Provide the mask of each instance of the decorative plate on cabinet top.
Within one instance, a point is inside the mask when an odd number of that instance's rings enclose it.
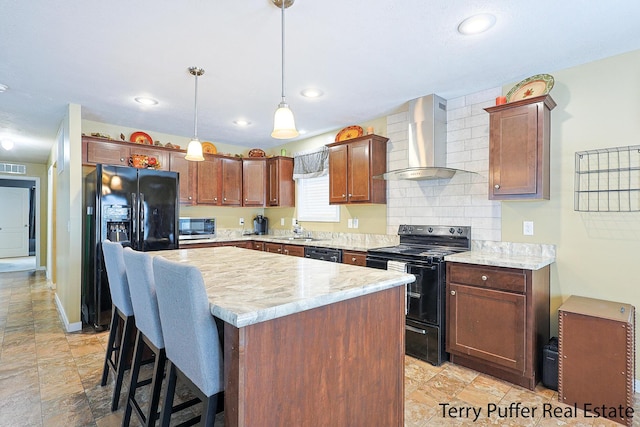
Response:
[[[335,142],[339,142],[343,141],[362,136],[364,132],[362,127],[358,126],[348,126],[343,129],[337,134],[335,138]]]
[[[511,102],[548,94],[554,85],[554,77],[548,74],[538,74],[521,81],[516,85],[507,93],[506,98],[507,102]]]
[[[217,149],[215,145],[213,143],[205,141],[206,142],[202,142],[202,149],[203,153],[210,154],[215,154],[217,153]]]
[[[261,149],[253,149],[248,152],[248,157],[264,157],[266,156],[265,152]]]
[[[130,141],[135,143],[149,145],[153,145],[153,141],[151,137],[146,133],[138,131],[139,132],[135,132],[130,135]]]

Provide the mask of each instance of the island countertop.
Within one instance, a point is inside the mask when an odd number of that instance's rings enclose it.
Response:
[[[213,315],[238,328],[266,321],[322,306],[410,283],[415,280],[414,275],[396,272],[250,250],[232,247],[213,247],[215,248],[182,249],[167,251],[149,252],[153,256],[162,256],[169,260],[188,263],[199,268],[202,273]]]

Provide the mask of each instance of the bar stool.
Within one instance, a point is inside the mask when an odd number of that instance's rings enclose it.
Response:
[[[147,253],[134,251],[130,248],[125,248],[123,254],[127,277],[130,284],[131,299],[135,315],[137,330],[131,372],[130,384],[122,426],[129,426],[132,409],[144,426],[154,426],[159,415],[158,410],[160,395],[166,360],[165,346],[161,327],[151,258]],[[136,398],[136,392],[139,388],[151,384],[151,391],[149,405],[145,414]],[[141,365],[154,362],[152,377],[138,382]],[[152,351],[153,359],[143,361],[143,354],[146,347]]]
[[[210,311],[209,304],[201,273],[196,267],[167,260],[157,255],[153,260],[153,268],[162,329],[165,342],[168,364],[165,399],[162,407],[161,426],[169,427],[177,378],[184,380],[193,393],[203,402],[203,409],[199,425],[214,426],[218,396],[224,389],[222,352],[215,320]]]
[[[102,248],[112,302],[112,315],[110,325],[110,330],[102,375],[101,386],[106,386],[109,372],[113,370],[116,377],[112,401],[111,410],[115,412],[118,408],[124,373],[129,367],[128,355],[131,349],[131,336],[135,327],[135,322],[123,257],[123,246],[105,239],[102,243]],[[116,340],[119,333],[121,337],[119,344]]]

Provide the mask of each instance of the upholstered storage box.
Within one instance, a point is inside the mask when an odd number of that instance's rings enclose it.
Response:
[[[569,405],[576,405],[580,409],[587,410],[592,416],[599,415],[628,426],[632,426],[635,367],[635,309],[632,305],[576,296],[571,296],[559,309],[559,401]]]

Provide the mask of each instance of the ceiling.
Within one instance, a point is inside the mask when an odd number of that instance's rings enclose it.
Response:
[[[268,0],[205,1],[201,0],[27,1],[0,1],[0,82],[10,88],[0,95],[0,139],[12,139],[16,146],[10,152],[0,148],[1,160],[45,163],[69,102],[81,105],[83,119],[191,138],[194,128],[194,79],[187,67],[201,66],[206,72],[198,81],[198,135],[200,139],[249,147],[267,148],[284,143],[271,137],[273,114],[281,98],[281,12]],[[386,115],[409,100],[432,92],[448,99],[591,61],[640,48],[640,1],[586,2],[579,0],[506,1],[502,0],[404,0],[400,1],[358,0],[298,0],[286,12],[286,95],[299,129],[307,132],[301,139]],[[456,28],[465,17],[484,12],[495,14],[497,23],[490,31],[474,36],[462,36]],[[320,88],[325,95],[315,99],[304,98],[299,92],[308,87]],[[147,108],[132,101],[135,96],[151,96],[160,104]],[[232,122],[241,118],[252,123],[241,129]]]

